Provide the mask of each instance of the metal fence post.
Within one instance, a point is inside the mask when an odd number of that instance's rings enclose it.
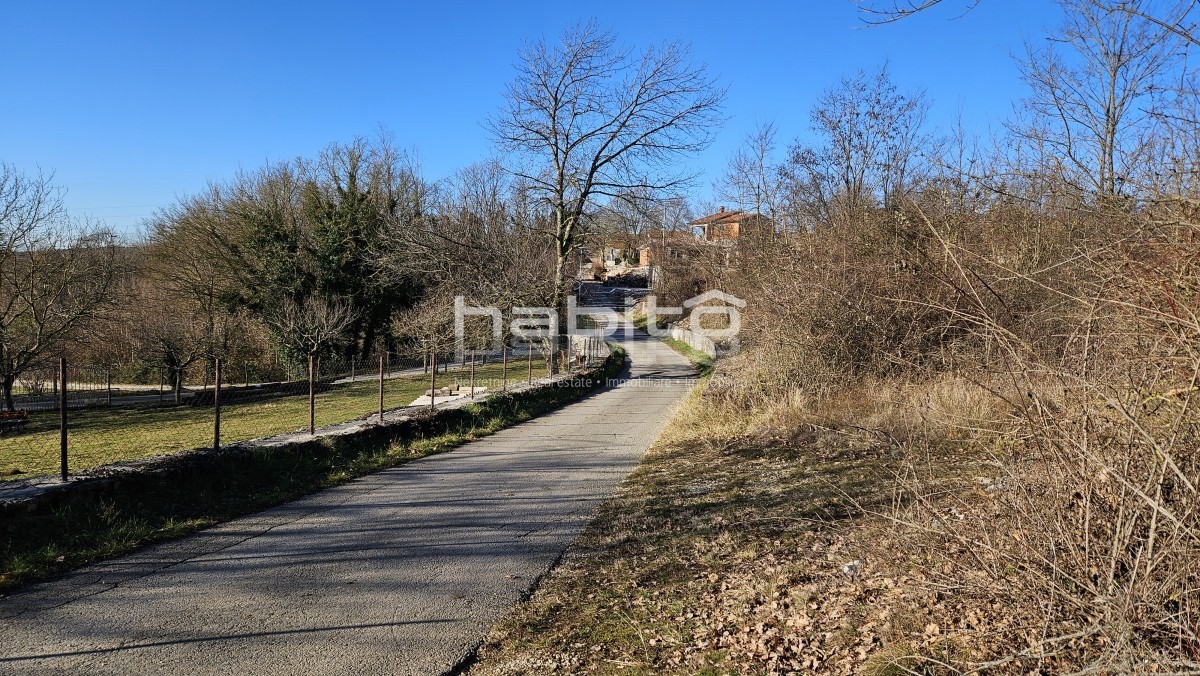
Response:
[[[214,437],[213,448],[215,452],[220,450],[220,432],[221,410],[221,391],[222,369],[222,358],[216,358],[214,368],[215,372],[214,395]]]
[[[501,391],[505,392],[507,388],[507,345],[502,348],[502,387]]]
[[[528,346],[527,365],[528,369],[527,380],[527,384],[532,384],[532,342]]]
[[[430,357],[432,361],[432,367],[430,371],[430,411],[434,410],[435,406],[436,388],[437,360],[436,350],[430,352],[431,353]]]
[[[106,368],[106,405],[111,407],[112,403],[112,387],[111,368]]]
[[[159,386],[159,401],[161,402],[164,397],[164,383],[165,379],[164,374],[164,370],[161,368],[159,368],[160,381]]]
[[[380,421],[382,424],[384,417],[384,384],[385,354],[381,353],[379,360],[379,411]]]
[[[310,435],[315,434],[315,357],[311,352],[309,355],[308,373],[309,389],[309,422],[308,426]]]
[[[472,352],[470,359],[469,379],[470,393],[469,398],[473,400],[475,392],[475,356]]]
[[[566,335],[565,337],[565,351],[564,351],[566,363],[566,371],[569,376],[572,371],[572,343],[570,335]]]
[[[68,385],[67,366],[67,361],[65,357],[61,357],[59,362],[60,428],[60,456],[61,478],[65,483],[68,479],[68,440],[67,389]]]

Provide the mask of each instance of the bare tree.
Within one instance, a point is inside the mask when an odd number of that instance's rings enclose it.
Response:
[[[945,0],[889,0],[876,2],[864,0],[858,3],[863,19],[867,24],[876,25],[894,22],[925,11],[942,4]],[[957,16],[962,16],[976,7],[983,0],[958,0],[963,6],[962,12]]]
[[[189,299],[174,295],[157,284],[157,280],[152,277],[143,280],[128,319],[137,329],[135,339],[140,357],[145,362],[164,369],[176,402],[181,401],[182,389],[188,367],[212,354],[213,344],[210,323],[202,313],[188,311]]]
[[[446,349],[454,343],[454,298],[446,292],[438,292],[428,296],[415,306],[399,311],[393,320],[395,333],[418,344],[423,351],[437,351]]]
[[[708,147],[714,128],[720,123],[719,110],[724,94],[703,67],[690,64],[686,47],[672,42],[637,54],[619,44],[615,36],[591,23],[566,30],[557,45],[544,40],[528,45],[521,54],[517,77],[505,93],[506,105],[490,125],[500,146],[523,156],[526,165],[515,171],[552,215],[552,234],[555,250],[553,305],[561,310],[565,305],[566,272],[578,245],[578,234],[586,212],[598,197],[611,197],[638,189],[662,193],[681,186],[689,177],[680,175],[673,163],[682,155]]]
[[[338,301],[332,301],[316,296],[309,296],[300,303],[287,298],[266,320],[275,331],[282,347],[294,357],[302,355],[315,355],[331,352],[348,340],[348,333],[357,318],[350,306]]]
[[[656,208],[660,200],[654,195],[644,190],[634,190],[620,194],[608,201],[603,208],[596,210],[591,221],[609,234],[625,235],[634,238],[647,233],[656,226]]]
[[[1052,155],[1062,159],[1061,177],[1065,183],[1105,200],[1127,195],[1152,158],[1155,133],[1154,98],[1179,53],[1177,41],[1164,39],[1162,32],[1130,12],[1109,10],[1090,0],[1062,0],[1066,18],[1045,48],[1028,47],[1020,64],[1023,78],[1032,92],[1022,107],[1033,119],[1009,125],[1016,136],[1044,145]],[[1148,5],[1144,0],[1132,0],[1125,4],[1134,9]]]
[[[1196,219],[1197,155],[1194,142],[1200,122],[1196,104],[1200,97],[1197,79],[1185,58],[1188,49],[1200,45],[1200,0],[1058,0],[1066,19],[1045,47],[1028,46],[1020,64],[1031,94],[1019,109],[1023,115],[1011,124],[1019,166],[1031,160],[1046,174],[1034,179],[1027,170],[1003,179],[1007,183],[1054,180],[1049,193],[1079,201],[1104,203],[1134,197],[1167,206],[1172,221]],[[864,0],[858,3],[869,24],[890,23],[942,4],[943,0]],[[981,2],[960,0],[967,12]]]
[[[440,182],[427,215],[391,232],[396,241],[388,247],[388,269],[420,280],[430,296],[442,292],[464,296],[470,301],[504,308],[513,305],[546,305],[552,294],[553,249],[545,235],[546,217],[528,204],[527,188],[512,178],[497,162],[491,161],[467,167],[448,180]]]
[[[790,208],[803,225],[853,222],[870,209],[880,206],[891,207],[911,189],[921,161],[921,150],[930,140],[923,130],[928,105],[923,91],[901,92],[892,81],[885,66],[872,75],[862,72],[840,79],[837,84],[824,92],[811,113],[812,129],[821,142],[816,146],[797,145],[792,147],[788,162],[783,171],[789,186]]]
[[[133,307],[129,309],[130,320],[137,328],[136,340],[143,363],[164,369],[178,402],[188,367],[199,361],[229,356],[246,343],[245,319],[229,303],[229,289],[234,278],[214,249],[211,233],[219,212],[203,195],[164,210],[151,224]]]
[[[1154,97],[1144,97],[1153,105],[1146,111],[1157,126],[1155,156],[1147,161],[1153,170],[1138,177],[1137,193],[1148,196],[1157,221],[1195,225],[1200,219],[1200,150],[1196,141],[1200,136],[1200,78],[1190,64],[1188,51],[1200,46],[1200,0],[1177,0],[1160,3],[1134,2],[1127,0],[1089,0],[1099,11],[1124,15],[1134,22],[1141,22],[1143,31],[1158,32],[1162,41],[1175,43],[1181,56],[1154,86]]]
[[[54,187],[48,174],[26,175],[7,165],[0,165],[0,387],[5,408],[14,410],[13,385],[23,372],[42,363],[48,351],[55,348],[97,315],[110,301],[108,292],[117,273],[115,240],[110,232],[86,222],[67,220],[60,190]]]
[[[226,355],[231,342],[237,341],[242,328],[226,298],[237,272],[217,255],[211,234],[221,217],[221,208],[212,201],[212,192],[196,196],[166,209],[151,223],[141,278],[141,286],[132,315],[137,325],[143,360],[165,369],[178,402],[188,366],[198,361]]]
[[[329,145],[313,160],[299,159],[240,173],[230,181],[213,185],[163,211],[154,224],[150,239],[155,248],[156,275],[178,303],[179,312],[197,312],[210,320],[211,356],[228,356],[246,343],[244,326],[259,323],[273,332],[277,325],[266,318],[288,318],[311,297],[350,306],[354,319],[341,346],[348,357],[361,357],[378,348],[388,349],[392,345],[391,318],[396,309],[411,305],[421,291],[421,282],[396,261],[404,258],[404,233],[417,226],[431,207],[428,185],[419,177],[415,163],[385,137],[375,141],[358,138],[349,143]],[[286,354],[291,349],[279,336],[271,335]]]
[[[776,222],[780,221],[781,203],[785,187],[785,180],[775,157],[777,146],[775,126],[770,122],[759,126],[749,134],[730,159],[726,172],[717,186],[721,196],[735,203],[739,208],[761,216],[765,216]]]
[[[1200,46],[1200,21],[1196,13],[1200,6],[1200,0],[1179,0],[1165,7],[1127,0],[1089,0],[1097,7],[1106,11],[1123,13],[1138,17],[1159,28],[1164,34],[1173,36],[1192,46]]]

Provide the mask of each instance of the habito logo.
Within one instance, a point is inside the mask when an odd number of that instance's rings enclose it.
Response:
[[[739,347],[737,337],[741,327],[741,310],[747,304],[744,300],[718,290],[711,290],[686,300],[679,307],[659,306],[654,294],[643,297],[638,312],[646,318],[646,330],[653,336],[681,340],[700,350],[723,356],[736,353]],[[572,339],[609,339],[621,332],[635,330],[633,319],[630,312],[620,313],[609,307],[580,305],[576,295],[567,298],[565,331],[561,331],[559,314],[549,307],[513,307],[510,312],[508,333],[511,337],[507,346],[514,348],[545,345],[557,336],[564,335]],[[491,306],[469,306],[462,295],[455,297],[454,331],[456,357],[461,360],[466,352],[467,334],[467,318],[490,318],[490,351],[500,351],[504,346],[504,314],[499,308]],[[489,336],[476,330],[473,342],[477,344]],[[670,321],[685,314],[690,314],[686,325]]]

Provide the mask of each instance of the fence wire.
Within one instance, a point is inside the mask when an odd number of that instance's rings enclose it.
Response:
[[[312,357],[311,377],[308,364],[281,364],[264,369],[262,365],[221,359],[220,416],[220,445],[227,445],[279,435],[305,435],[328,426],[357,421],[378,422],[380,414],[434,405],[440,407],[461,399],[477,400],[561,373],[593,366],[609,356],[609,348],[597,339],[565,338],[559,341],[499,350],[466,350],[462,354],[394,353],[361,359],[332,356]],[[62,427],[60,423],[65,404],[69,471],[80,471],[107,464],[198,448],[212,448],[216,439],[216,360],[185,370],[180,378],[170,368],[142,369],[134,379],[126,372],[103,367],[67,365],[65,398],[58,364],[28,370],[13,388],[13,410],[0,412],[0,480],[61,473]]]

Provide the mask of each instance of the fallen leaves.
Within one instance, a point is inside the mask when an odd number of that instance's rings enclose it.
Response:
[[[858,673],[874,660],[890,664],[888,655],[943,654],[997,629],[986,619],[1002,613],[938,591],[929,572],[944,562],[943,552],[923,552],[885,523],[856,514],[846,506],[889,496],[874,475],[882,462],[877,452],[826,442],[806,448],[761,448],[751,435],[702,449],[659,448],[599,514],[558,567],[545,577],[539,590],[486,643],[473,673],[613,673],[632,668],[642,673],[716,671],[722,673]],[[947,513],[943,518],[962,520],[963,514]]]

